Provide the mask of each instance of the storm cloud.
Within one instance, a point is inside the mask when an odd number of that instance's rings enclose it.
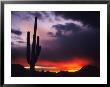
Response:
[[[69,36],[58,37],[60,36],[56,34],[57,39],[55,39],[57,40],[53,42],[56,43],[57,47],[57,50],[53,45],[53,49],[49,49],[42,51],[41,57],[44,58],[48,59],[49,60],[57,61],[61,60],[60,61],[63,59],[64,60],[68,60],[70,57],[70,59],[77,56],[81,56],[90,57],[95,60],[99,60],[100,58],[100,36],[99,31],[95,30],[91,30],[84,32],[80,32],[74,35],[72,34]]]
[[[53,61],[58,61],[69,60],[72,58],[79,56],[87,57],[97,62],[98,64],[100,61],[100,12],[98,11],[59,11],[50,12],[40,11],[27,11],[23,13],[22,12],[16,13],[13,12],[12,14],[17,15],[22,15],[22,20],[33,18],[36,16],[38,17],[38,30],[40,33],[39,32],[40,42],[42,47],[39,59],[40,58],[44,60]],[[25,59],[26,55],[26,47],[22,47],[16,48],[12,47],[12,58],[16,58],[18,56],[23,56]],[[22,31],[22,32],[17,30],[17,31],[12,29],[12,33],[17,35],[19,36],[22,34],[23,30]],[[18,40],[18,43],[22,43],[21,44],[26,42],[26,38],[26,34],[24,34],[25,39],[24,39],[25,41],[21,40]],[[30,28],[32,32],[33,27],[30,27]],[[24,17],[24,14],[28,15]],[[33,22],[32,19],[30,22],[34,23]],[[26,28],[24,27],[23,27],[24,29]],[[28,27],[30,26],[29,24]],[[16,24],[17,26],[17,23]]]
[[[11,29],[11,33],[18,35],[21,35],[23,33],[21,31],[13,29]]]
[[[52,27],[55,28],[56,32],[57,31],[55,36],[62,36],[69,35],[70,37],[70,34],[74,34],[78,32],[83,31],[83,25],[82,27],[77,25],[73,23],[65,23],[64,25],[62,24],[53,25]],[[52,36],[52,32],[47,33]]]
[[[63,16],[63,18],[67,19],[71,19],[83,21],[84,24],[90,24],[93,28],[98,29],[100,28],[100,21],[99,23],[100,19],[100,11],[73,11],[75,12],[71,11],[67,11],[69,12],[63,11],[57,11],[55,12],[56,16],[60,16],[59,15]]]

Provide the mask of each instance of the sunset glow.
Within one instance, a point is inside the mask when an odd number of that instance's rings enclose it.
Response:
[[[39,59],[35,67],[35,68],[37,71],[41,71],[44,70],[42,71],[56,72],[63,71],[74,72],[80,70],[83,66],[93,64],[93,63],[94,62],[89,59],[81,57],[78,57],[74,58],[69,61],[70,60],[64,61],[60,61],[56,62],[44,60],[41,60]],[[17,64],[16,63],[20,64],[24,66],[24,68],[29,69],[30,68],[28,64],[25,62],[27,61],[19,58],[18,60],[14,61],[12,61],[13,64]]]

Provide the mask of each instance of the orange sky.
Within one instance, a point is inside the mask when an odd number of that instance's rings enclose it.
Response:
[[[36,66],[42,66],[47,68],[43,68],[44,72],[45,70],[48,71],[53,72],[64,71],[68,71],[72,72],[80,70],[83,66],[91,64],[93,64],[93,61],[88,58],[78,57],[74,57],[76,58],[71,58],[71,60],[67,60],[55,62],[46,60],[41,60],[40,57],[36,64]],[[27,62],[25,58],[17,58],[17,60],[13,60],[12,63],[13,64],[20,64],[24,66],[24,67],[28,67],[29,65],[28,66]],[[39,69],[40,71],[40,68]]]

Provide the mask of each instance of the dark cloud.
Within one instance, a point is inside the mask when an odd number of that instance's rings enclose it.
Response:
[[[68,60],[70,58],[77,56],[90,57],[94,60],[99,62],[100,58],[100,31],[98,30],[92,30],[91,28],[91,30],[84,32],[80,32],[74,35],[70,35],[69,37],[60,37],[58,36],[56,41],[53,42],[57,45],[57,49],[56,47],[55,49],[56,46],[51,44],[48,44],[54,46],[53,49],[47,48],[47,50],[43,49],[41,55],[42,58],[46,58],[48,60],[59,61],[64,60]]]
[[[65,23],[67,24],[62,25],[64,24],[59,24],[51,26],[53,27],[57,30],[56,35],[57,36],[62,37],[60,36],[64,36],[62,35],[69,31],[73,32],[74,33],[75,33],[81,30],[82,28],[79,26],[72,23]],[[50,33],[49,34],[50,36]],[[51,34],[52,36],[52,33]]]
[[[11,33],[18,35],[22,35],[22,32],[18,30],[12,29],[11,28]]]
[[[65,11],[56,11],[55,13],[57,17],[59,15],[66,19],[71,19],[78,20],[82,21],[84,24],[89,24],[96,29],[98,28],[99,30],[100,26],[100,11],[67,11],[69,12]]]
[[[60,30],[69,31],[70,30],[75,31],[75,32],[80,30],[80,27],[72,23],[68,23],[64,24],[65,25],[61,24],[53,25],[54,28],[56,28],[56,30]]]

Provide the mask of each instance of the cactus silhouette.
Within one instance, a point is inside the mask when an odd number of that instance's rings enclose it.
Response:
[[[30,66],[30,71],[34,71],[35,69],[35,65],[37,61],[41,50],[41,46],[39,44],[39,36],[37,36],[37,45],[36,42],[36,38],[37,24],[37,17],[35,17],[34,31],[32,45],[32,49],[30,46],[30,32],[27,32],[27,61]]]

